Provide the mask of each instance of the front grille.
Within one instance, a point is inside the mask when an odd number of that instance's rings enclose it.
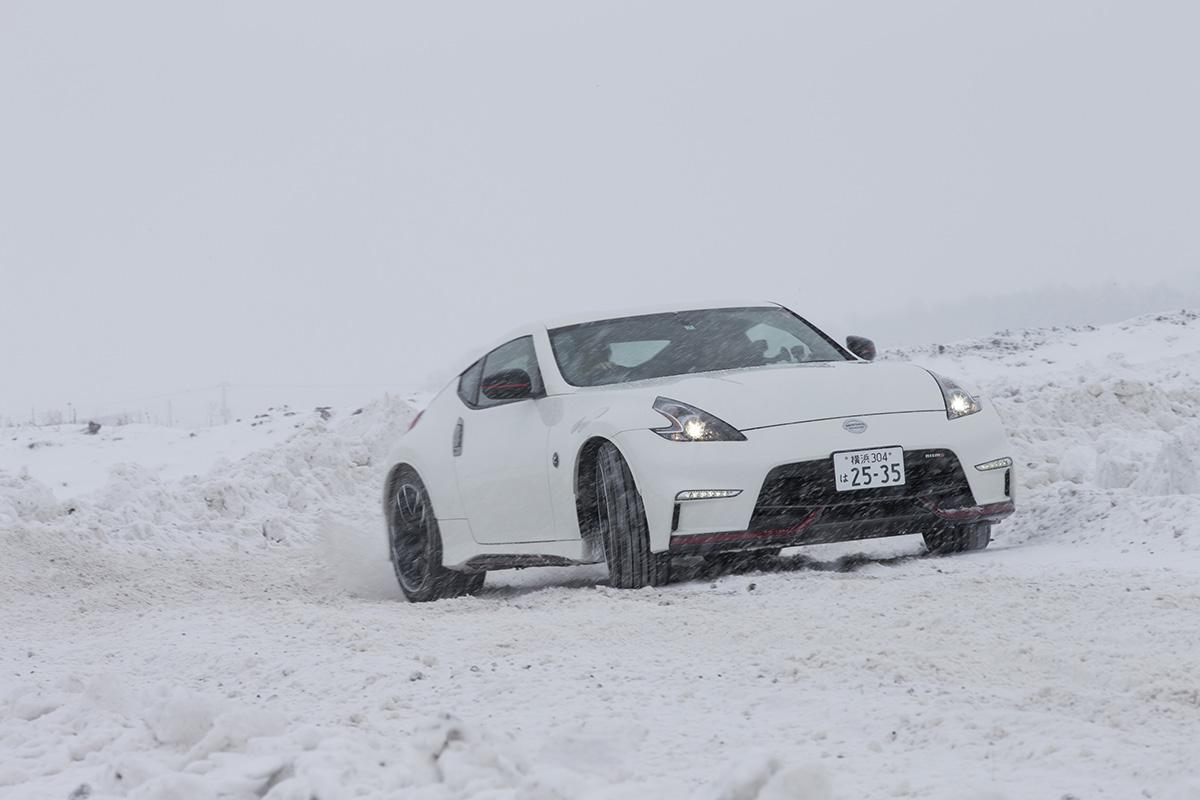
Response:
[[[928,512],[930,507],[957,508],[976,505],[957,456],[947,450],[913,450],[905,452],[906,483],[901,486],[875,488],[846,492],[836,491],[832,458],[782,465],[769,471],[761,489],[751,522],[750,531],[760,531],[784,528],[794,525],[820,511],[816,524],[834,524],[912,516]]]

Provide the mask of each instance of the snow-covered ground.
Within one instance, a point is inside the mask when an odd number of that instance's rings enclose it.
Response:
[[[1019,465],[1019,511],[983,553],[934,560],[908,538],[798,550],[768,570],[716,576],[696,569],[668,588],[612,591],[599,568],[494,573],[480,597],[420,606],[401,602],[387,563],[377,509],[384,452],[413,413],[406,401],[385,397],[357,414],[341,408],[328,420],[311,411],[191,432],[128,426],[86,437],[78,428],[3,430],[0,466],[0,798],[83,798],[701,798],[709,800],[852,798],[1200,798],[1200,314],[1176,312],[1103,327],[1006,332],[984,339],[884,355],[915,360],[974,385],[1006,416]]]

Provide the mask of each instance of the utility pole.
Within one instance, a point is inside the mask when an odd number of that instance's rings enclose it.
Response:
[[[169,398],[167,404],[167,427],[173,427],[173,411],[172,402]]]
[[[221,415],[224,424],[229,424],[231,417],[227,400],[227,390],[229,387],[229,382],[223,382],[220,384],[221,392]]]

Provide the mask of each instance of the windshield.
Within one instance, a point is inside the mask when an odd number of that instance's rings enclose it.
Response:
[[[677,375],[787,363],[806,363],[853,360],[828,337],[788,310],[778,307],[754,307],[699,310],[647,315],[596,321],[549,330],[554,355],[564,379],[573,386],[595,386]]]

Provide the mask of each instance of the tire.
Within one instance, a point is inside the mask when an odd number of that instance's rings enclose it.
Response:
[[[643,504],[627,464],[616,447],[610,443],[604,443],[598,448],[595,476],[596,515],[612,587],[630,589],[664,585],[670,581],[670,555],[651,553],[648,527]]]
[[[486,576],[485,572],[469,573],[446,569],[442,564],[442,545],[439,528],[425,486],[416,472],[408,468],[401,468],[389,484],[387,511],[390,556],[401,590],[410,602],[425,602],[474,594],[483,586]]]
[[[924,538],[928,553],[935,555],[941,555],[982,550],[987,547],[991,539],[991,523],[984,522],[961,525],[949,525],[926,532]]]

